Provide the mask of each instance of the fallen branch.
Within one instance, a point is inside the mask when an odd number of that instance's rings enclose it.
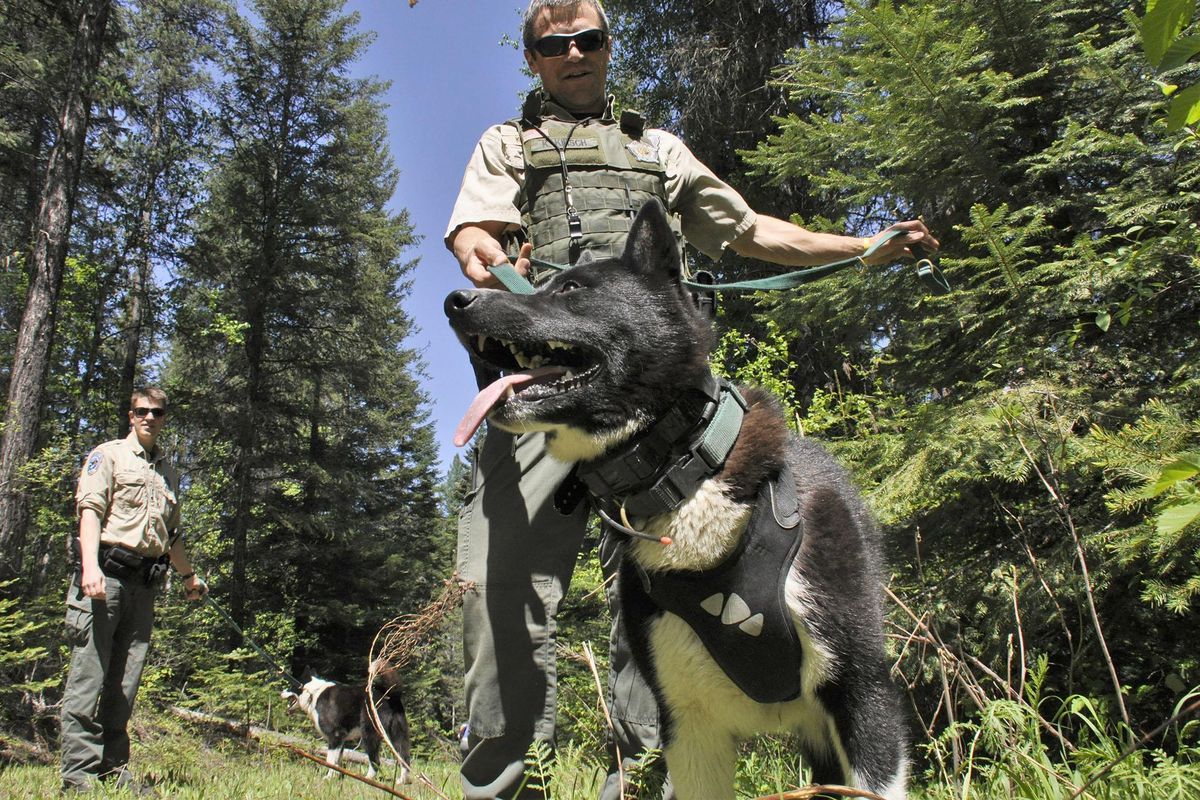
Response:
[[[262,742],[269,746],[285,747],[292,745],[309,744],[310,738],[286,734],[206,713],[174,706],[167,708],[173,714],[187,721],[220,727],[235,736]],[[343,752],[343,760],[358,764],[367,764],[369,760],[366,755],[354,749],[346,748]],[[392,765],[392,761],[381,761],[381,765]]]
[[[294,745],[284,744],[279,746],[303,757],[325,766],[347,776],[404,800],[412,800],[414,799],[397,791],[390,786],[342,768],[307,752]]]
[[[869,800],[884,800],[886,799],[870,791],[841,786],[829,785],[812,785],[800,789],[783,793],[764,796],[756,800],[809,800],[820,795],[835,795],[844,797],[865,798]]]

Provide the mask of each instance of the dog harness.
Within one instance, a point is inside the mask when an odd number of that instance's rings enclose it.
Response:
[[[634,609],[652,608],[676,614],[689,625],[724,672],[748,697],[763,703],[792,700],[800,693],[801,644],[785,600],[785,583],[801,542],[802,526],[794,476],[786,464],[774,479],[760,489],[747,526],[734,551],[720,565],[704,571],[647,572],[630,559],[622,559],[622,594],[633,593],[623,605],[633,626],[648,621]],[[708,375],[702,385],[685,391],[680,399],[655,425],[621,449],[597,461],[576,466],[555,495],[555,506],[566,514],[588,493],[610,532],[652,539],[656,538],[615,522],[602,507],[621,507],[623,521],[631,514],[643,518],[673,512],[695,494],[701,484],[719,472],[739,435],[747,403],[730,382]]]
[[[695,632],[713,659],[740,690],[756,702],[769,703],[793,700],[801,693],[802,646],[785,597],[785,583],[803,538],[799,503],[792,471],[785,466],[775,479],[761,488],[747,527],[737,547],[721,564],[709,570],[648,573],[629,559],[622,561],[622,593],[634,593],[632,608],[645,607],[646,598],[660,611],[676,614]],[[630,619],[629,624],[645,624],[646,620]]]

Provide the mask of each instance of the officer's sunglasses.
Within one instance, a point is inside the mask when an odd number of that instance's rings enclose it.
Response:
[[[573,33],[547,35],[533,42],[532,49],[544,57],[557,57],[562,56],[568,52],[572,41],[581,52],[592,52],[602,49],[607,41],[607,35],[605,31],[593,28]]]
[[[167,412],[165,408],[159,407],[134,407],[133,412],[134,416],[138,418],[143,418],[149,415],[155,418],[164,418]]]

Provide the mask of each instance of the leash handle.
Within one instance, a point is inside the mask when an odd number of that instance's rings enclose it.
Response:
[[[531,294],[535,291],[531,283],[517,271],[511,263],[507,262],[489,266],[488,271],[493,275],[511,292],[518,294]]]
[[[918,256],[917,267],[917,274],[931,294],[942,296],[952,293],[952,288],[937,264],[933,253],[920,246],[916,246],[913,253]]]

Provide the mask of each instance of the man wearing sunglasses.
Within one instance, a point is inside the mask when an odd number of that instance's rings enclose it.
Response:
[[[714,260],[728,247],[739,254],[787,266],[813,265],[859,256],[883,233],[867,238],[816,233],[753,211],[737,192],[718,178],[673,134],[646,127],[637,113],[616,114],[605,81],[613,45],[606,16],[598,0],[532,0],[524,15],[525,59],[542,86],[526,99],[520,118],[491,127],[484,133],[467,166],[445,240],[468,280],[481,288],[500,285],[486,268],[510,261],[537,284],[544,276],[529,272],[531,250],[543,261],[572,265],[587,250],[597,257],[619,256],[636,210],[656,198],[672,212],[680,236]],[[523,760],[532,739],[553,741],[556,703],[554,617],[571,575],[588,521],[584,506],[566,515],[555,509],[555,494],[570,469],[545,455],[543,434],[514,435],[490,429],[476,453],[473,487],[459,520],[459,573],[475,587],[464,599],[464,644],[470,734],[461,771],[465,798],[542,796],[524,785]],[[610,647],[609,691],[614,741],[627,770],[644,750],[658,746],[657,705],[615,632]],[[870,263],[890,262],[917,245],[936,250],[937,242],[920,220],[892,225],[902,232],[875,252]],[[622,797],[615,759],[601,798],[608,800]],[[600,550],[607,574],[615,568],[612,543],[602,539]]]
[[[200,601],[208,588],[195,574],[177,532],[179,521],[179,478],[157,443],[167,415],[167,397],[161,389],[150,387],[134,391],[128,412],[131,429],[128,437],[103,443],[89,454],[79,476],[76,493],[79,533],[72,546],[76,566],[68,593],[66,622],[73,653],[62,706],[62,779],[64,791],[89,791],[97,781],[112,781],[117,787],[130,784],[128,724],[150,642],[155,599],[170,564],[180,575],[188,600]]]

